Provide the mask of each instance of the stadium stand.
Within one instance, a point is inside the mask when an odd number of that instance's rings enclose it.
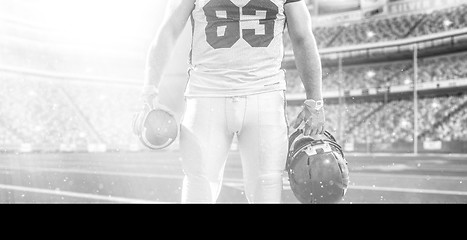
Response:
[[[107,85],[84,82],[69,83],[63,78],[63,82],[46,80],[41,77],[24,74],[10,74],[3,73],[2,83],[4,87],[0,89],[0,132],[2,145],[13,145],[30,144],[47,149],[56,149],[63,145],[76,149],[86,150],[89,145],[105,144],[109,149],[127,149],[138,142],[131,132],[131,121],[134,110],[136,96],[138,96],[138,89],[134,87],[129,87],[109,84]]]
[[[403,85],[411,83],[414,74],[413,63],[410,59],[405,61],[389,62],[360,65],[349,65],[343,67],[343,82],[342,87],[347,90],[356,89],[363,89]],[[419,60],[418,67],[418,76],[420,82],[433,82],[467,78],[467,51],[453,54],[432,57]],[[338,88],[339,82],[338,70],[336,66],[325,66],[323,69],[323,86],[324,90],[329,90]],[[304,91],[299,77],[297,71],[293,70],[289,70],[286,74],[289,92],[299,93]]]
[[[314,32],[319,48],[335,47],[355,45],[396,40],[427,35],[467,27],[467,4],[458,6],[429,12],[395,16],[390,16],[386,18],[371,19],[356,23],[349,23],[336,26],[320,26],[314,27]],[[286,49],[291,50],[290,40],[286,37]]]
[[[376,143],[413,142],[413,102],[410,100],[395,100],[387,103],[381,102],[358,102],[346,104],[342,112],[345,129],[345,134],[347,140],[359,143],[365,143],[368,141]],[[466,141],[467,137],[465,127],[467,122],[467,118],[465,105],[467,102],[467,93],[459,96],[450,96],[420,99],[419,108],[420,119],[419,123],[423,138],[420,140],[430,140],[451,141],[453,140]],[[339,107],[337,104],[328,104],[325,109],[325,113],[328,119],[326,128],[332,133],[336,134],[338,124],[336,120],[338,119]],[[289,106],[288,117],[296,116],[301,108],[298,106]],[[461,108],[460,110],[453,113],[453,109]]]
[[[83,45],[75,50],[73,45],[60,45],[60,50],[54,51],[53,44],[40,44],[34,34],[24,34],[25,30],[13,33],[9,31],[5,38],[0,39],[0,80],[2,84],[0,91],[0,150],[17,149],[29,146],[38,151],[88,151],[94,147],[103,146],[107,150],[125,150],[138,149],[138,141],[131,132],[131,119],[138,93],[138,85],[117,83],[120,78],[139,77],[141,68],[137,64],[127,65],[128,61],[121,55],[110,55],[106,58],[94,56],[92,50],[81,52]],[[358,144],[379,143],[413,143],[413,101],[409,98],[394,98],[389,99],[375,98],[346,99],[342,107],[333,100],[326,100],[326,128],[337,136],[340,125],[343,129],[344,140]],[[320,48],[326,48],[405,39],[458,29],[467,28],[467,4],[430,12],[401,15],[336,26],[316,27],[314,31]],[[323,67],[323,88],[325,92],[338,89],[348,90],[391,87],[412,84],[414,69],[411,59],[360,64],[343,63],[342,84],[340,84],[337,63],[326,63]],[[420,97],[419,104],[419,140],[424,141],[467,141],[467,93],[446,93]],[[419,83],[433,83],[447,81],[465,81],[467,77],[467,50],[454,53],[441,54],[420,58],[418,65]],[[305,93],[297,71],[291,68],[286,71],[287,93],[292,95]],[[290,104],[287,108],[288,119],[291,124],[300,110],[300,106]],[[15,66],[25,70],[6,71],[4,66]],[[286,35],[284,42],[287,50],[291,50],[290,40]],[[106,77],[117,81],[95,81],[95,77]],[[60,76],[61,72],[68,72],[71,76]],[[70,54],[66,55],[54,54],[57,52]],[[34,73],[41,70],[44,74]]]

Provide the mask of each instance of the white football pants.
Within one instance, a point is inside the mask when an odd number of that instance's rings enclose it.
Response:
[[[182,203],[215,203],[220,193],[225,165],[234,135],[238,136],[238,146],[242,162],[245,193],[249,203],[277,203],[281,202],[282,182],[282,175],[285,168],[288,148],[288,128],[285,109],[286,105],[284,91],[276,91],[262,94],[238,97],[207,98],[199,97],[186,99],[186,110],[181,124],[180,135],[180,146],[182,154],[182,164],[185,175],[182,190]]]

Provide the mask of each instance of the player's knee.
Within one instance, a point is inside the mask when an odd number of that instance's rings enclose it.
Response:
[[[190,169],[184,169],[185,179],[187,179],[187,181],[194,182],[209,182],[209,178],[204,174],[200,171],[198,171]]]
[[[282,184],[282,172],[278,171],[277,172],[267,173],[262,174],[260,175],[258,180],[260,185],[271,185]]]
[[[261,174],[254,178],[246,181],[246,190],[248,195],[255,195],[259,192],[270,191],[277,191],[277,190],[282,188],[282,173],[278,172],[273,172],[275,173],[267,173]]]
[[[247,198],[250,203],[279,203],[281,199],[282,185],[283,187],[282,178],[282,172],[275,172],[273,173],[268,173],[260,174],[256,179],[252,181],[248,181],[246,187],[246,194]]]
[[[183,202],[201,202],[212,203],[216,202],[220,190],[221,184],[220,180],[216,180],[212,181],[205,175],[189,174],[185,173],[183,188]]]
[[[185,175],[185,178],[188,182],[197,184],[198,185],[204,185],[208,187],[215,187],[221,184],[222,180],[222,178],[221,177],[210,174],[203,173],[202,171],[184,171]]]

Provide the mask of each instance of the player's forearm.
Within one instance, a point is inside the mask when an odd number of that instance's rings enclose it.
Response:
[[[165,16],[160,29],[151,44],[147,57],[145,75],[145,85],[149,85],[158,86],[163,76],[164,71],[170,59],[178,38],[185,27],[187,21],[194,7],[195,0],[172,0],[167,3],[167,7]]]
[[[145,70],[145,82],[144,82],[147,87],[152,85],[158,87],[164,73],[167,64],[172,54],[172,51],[175,45],[176,39],[175,34],[167,34],[168,30],[163,29],[159,33],[150,47],[147,56]]]
[[[311,99],[318,100],[322,99],[322,69],[320,56],[318,50],[314,36],[311,34],[307,36],[299,39],[293,40],[293,47],[297,69],[298,71],[305,89],[307,99]]]

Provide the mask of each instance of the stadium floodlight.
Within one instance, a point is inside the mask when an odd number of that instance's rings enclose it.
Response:
[[[368,71],[366,75],[368,78],[372,78],[375,77],[376,74],[375,71],[371,70],[369,71]]]
[[[446,18],[443,22],[444,27],[450,27],[453,23],[451,20],[447,19]]]
[[[400,126],[403,128],[407,129],[412,127],[410,122],[406,119],[402,119],[400,123]]]
[[[406,85],[410,85],[412,82],[413,81],[409,78],[408,78],[404,80],[404,84]]]
[[[372,38],[376,35],[375,34],[373,31],[369,31],[366,33],[367,37],[368,38]]]
[[[37,94],[34,90],[30,90],[28,93],[29,96],[33,97],[37,96]]]

